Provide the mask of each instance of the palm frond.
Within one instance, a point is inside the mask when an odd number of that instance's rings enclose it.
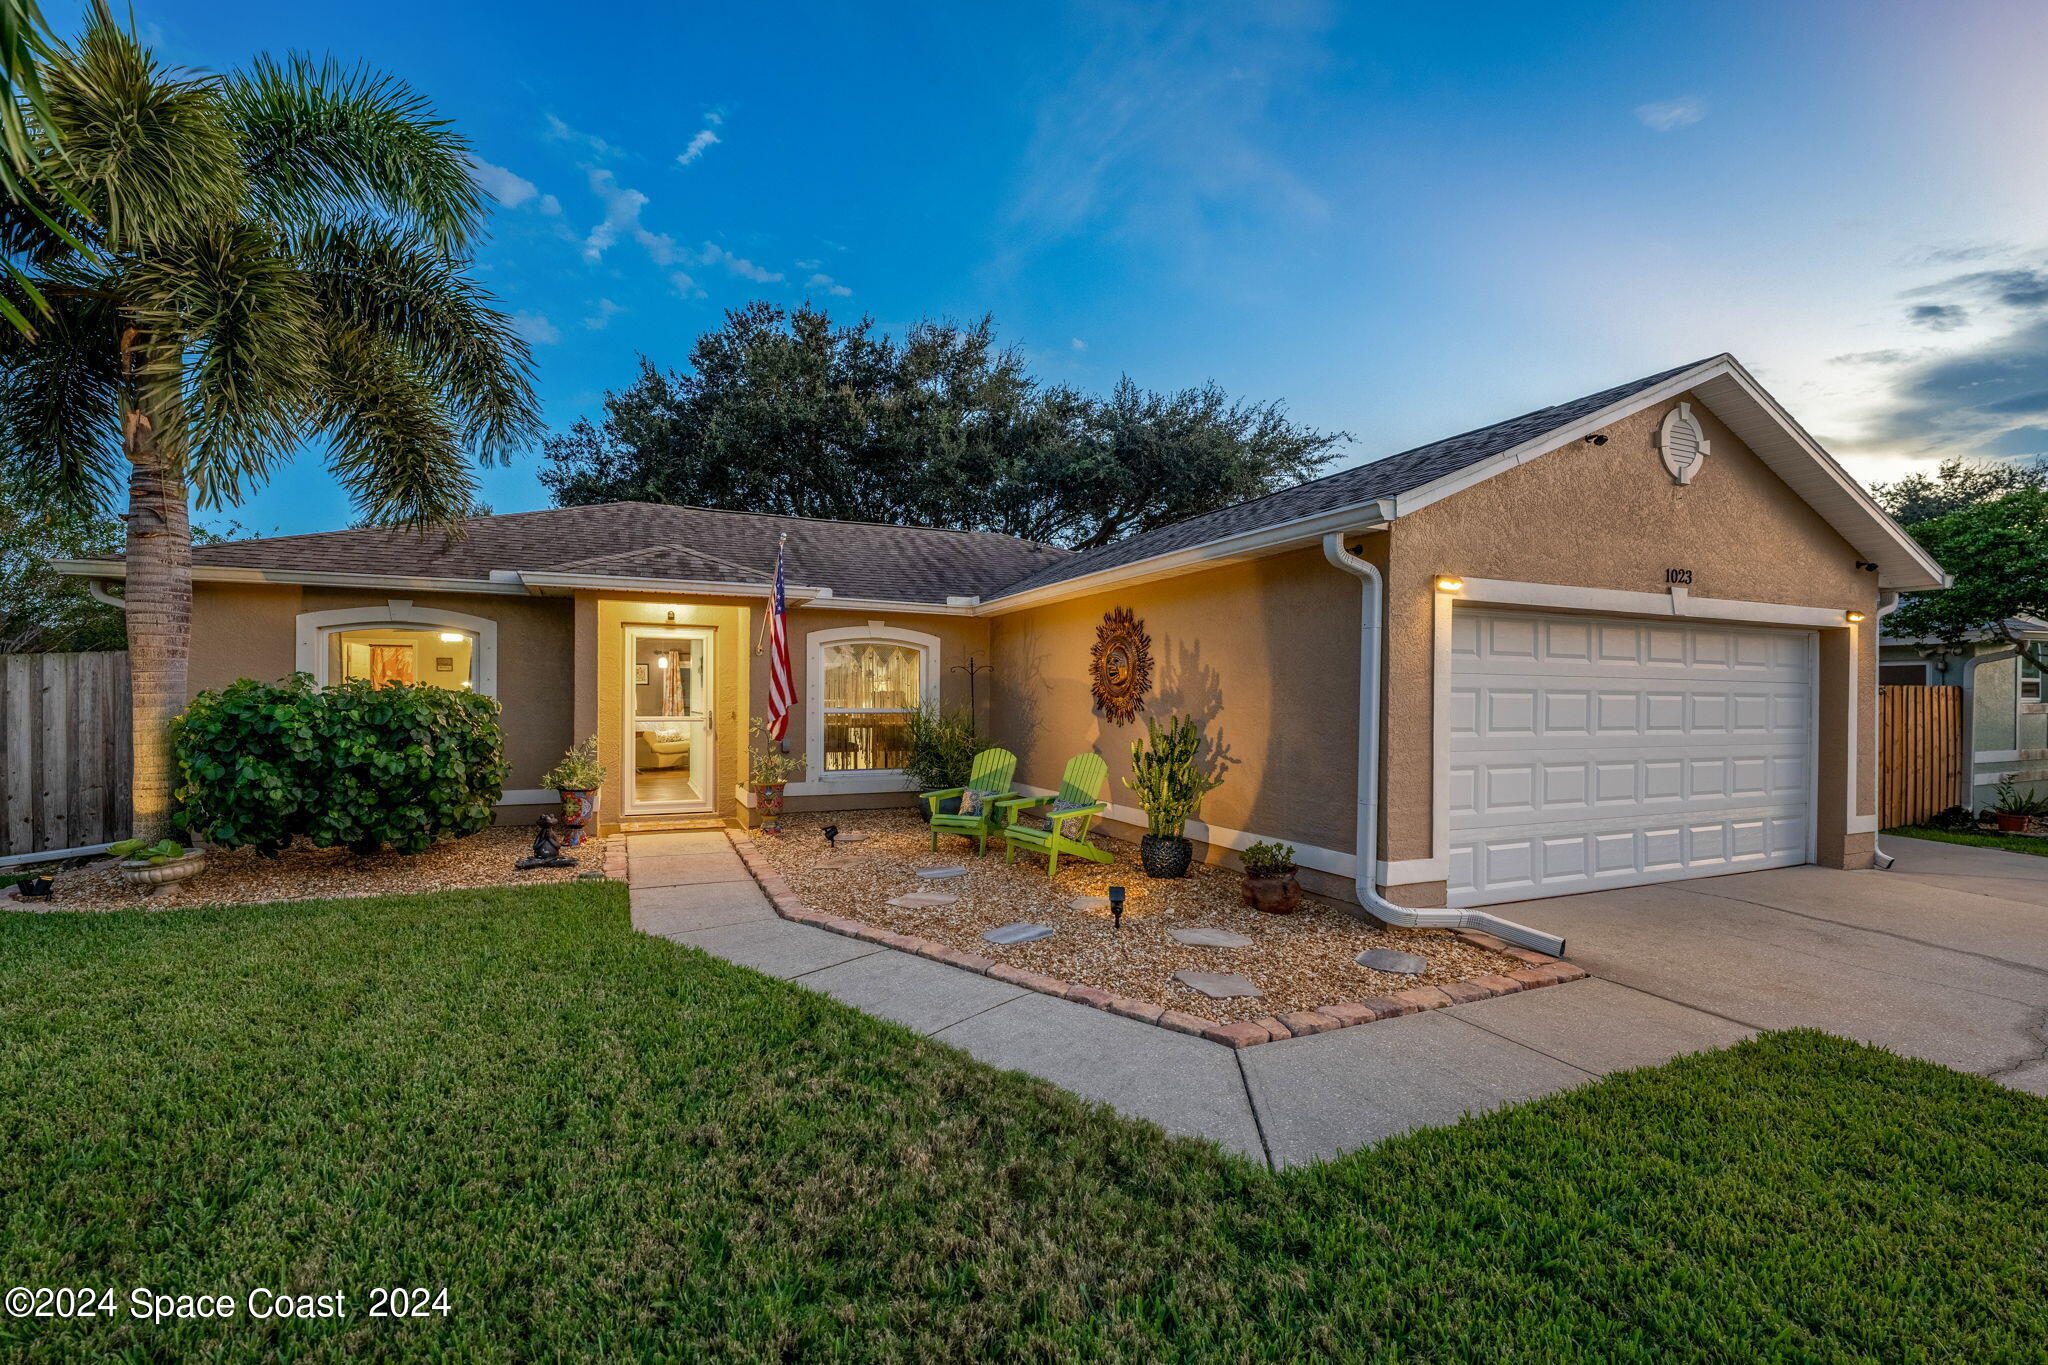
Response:
[[[420,527],[457,525],[474,503],[477,490],[454,422],[431,380],[410,364],[405,353],[366,332],[344,329],[329,337],[330,379],[319,416],[330,440],[329,466],[351,493],[366,518],[375,524]]]
[[[43,282],[55,302],[33,341],[5,332],[10,344],[0,347],[0,479],[20,505],[60,506],[77,511],[99,511],[113,503],[124,481],[121,416],[123,385],[116,354],[109,342],[120,324],[116,310],[103,299],[56,293],[57,287]]]
[[[233,217],[246,196],[244,170],[232,127],[223,115],[218,78],[180,73],[161,64],[129,34],[114,24],[102,8],[75,47],[57,49],[43,70],[50,130],[62,141],[63,156],[44,160],[43,174],[57,192],[75,195],[99,223],[110,251],[132,251],[181,233],[193,223]]]
[[[325,315],[368,333],[400,351],[436,390],[473,455],[487,463],[499,463],[537,436],[539,428],[529,349],[487,292],[464,276],[457,262],[388,224],[360,220],[317,226],[295,233],[292,244]]]
[[[478,235],[486,216],[483,197],[470,176],[466,141],[403,82],[362,69],[294,55],[283,61],[262,55],[227,81],[223,94],[261,210],[278,219],[304,221],[376,211],[427,234],[443,251],[458,251]]]

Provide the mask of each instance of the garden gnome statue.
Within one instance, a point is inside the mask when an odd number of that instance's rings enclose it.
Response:
[[[562,868],[578,866],[578,859],[562,855],[554,831],[556,817],[550,813],[543,813],[537,821],[531,856],[517,861],[514,866],[518,871],[539,868]]]

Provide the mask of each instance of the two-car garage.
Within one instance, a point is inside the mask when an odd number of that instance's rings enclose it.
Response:
[[[1460,605],[1452,617],[1447,750],[1449,904],[1471,906],[1801,863],[1813,859],[1817,641],[1811,630],[1479,609]]]

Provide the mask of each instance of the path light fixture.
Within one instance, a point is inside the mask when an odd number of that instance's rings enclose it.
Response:
[[[836,841],[839,831],[837,824],[827,824],[822,831],[829,848],[836,850]]]
[[[1121,917],[1124,912],[1126,895],[1126,887],[1114,885],[1107,888],[1107,894],[1114,927],[1120,931]]]
[[[1440,591],[1448,593],[1460,592],[1465,586],[1462,579],[1453,575],[1438,576],[1435,582],[1436,588]]]

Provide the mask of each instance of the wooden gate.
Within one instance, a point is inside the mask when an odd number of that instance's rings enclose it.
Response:
[[[125,838],[128,832],[131,769],[129,656],[124,652],[0,655],[0,856],[88,846]]]
[[[1881,822],[1885,828],[1918,823],[1956,804],[1964,767],[1961,747],[1962,687],[1892,685],[1879,687],[1880,797]]]

